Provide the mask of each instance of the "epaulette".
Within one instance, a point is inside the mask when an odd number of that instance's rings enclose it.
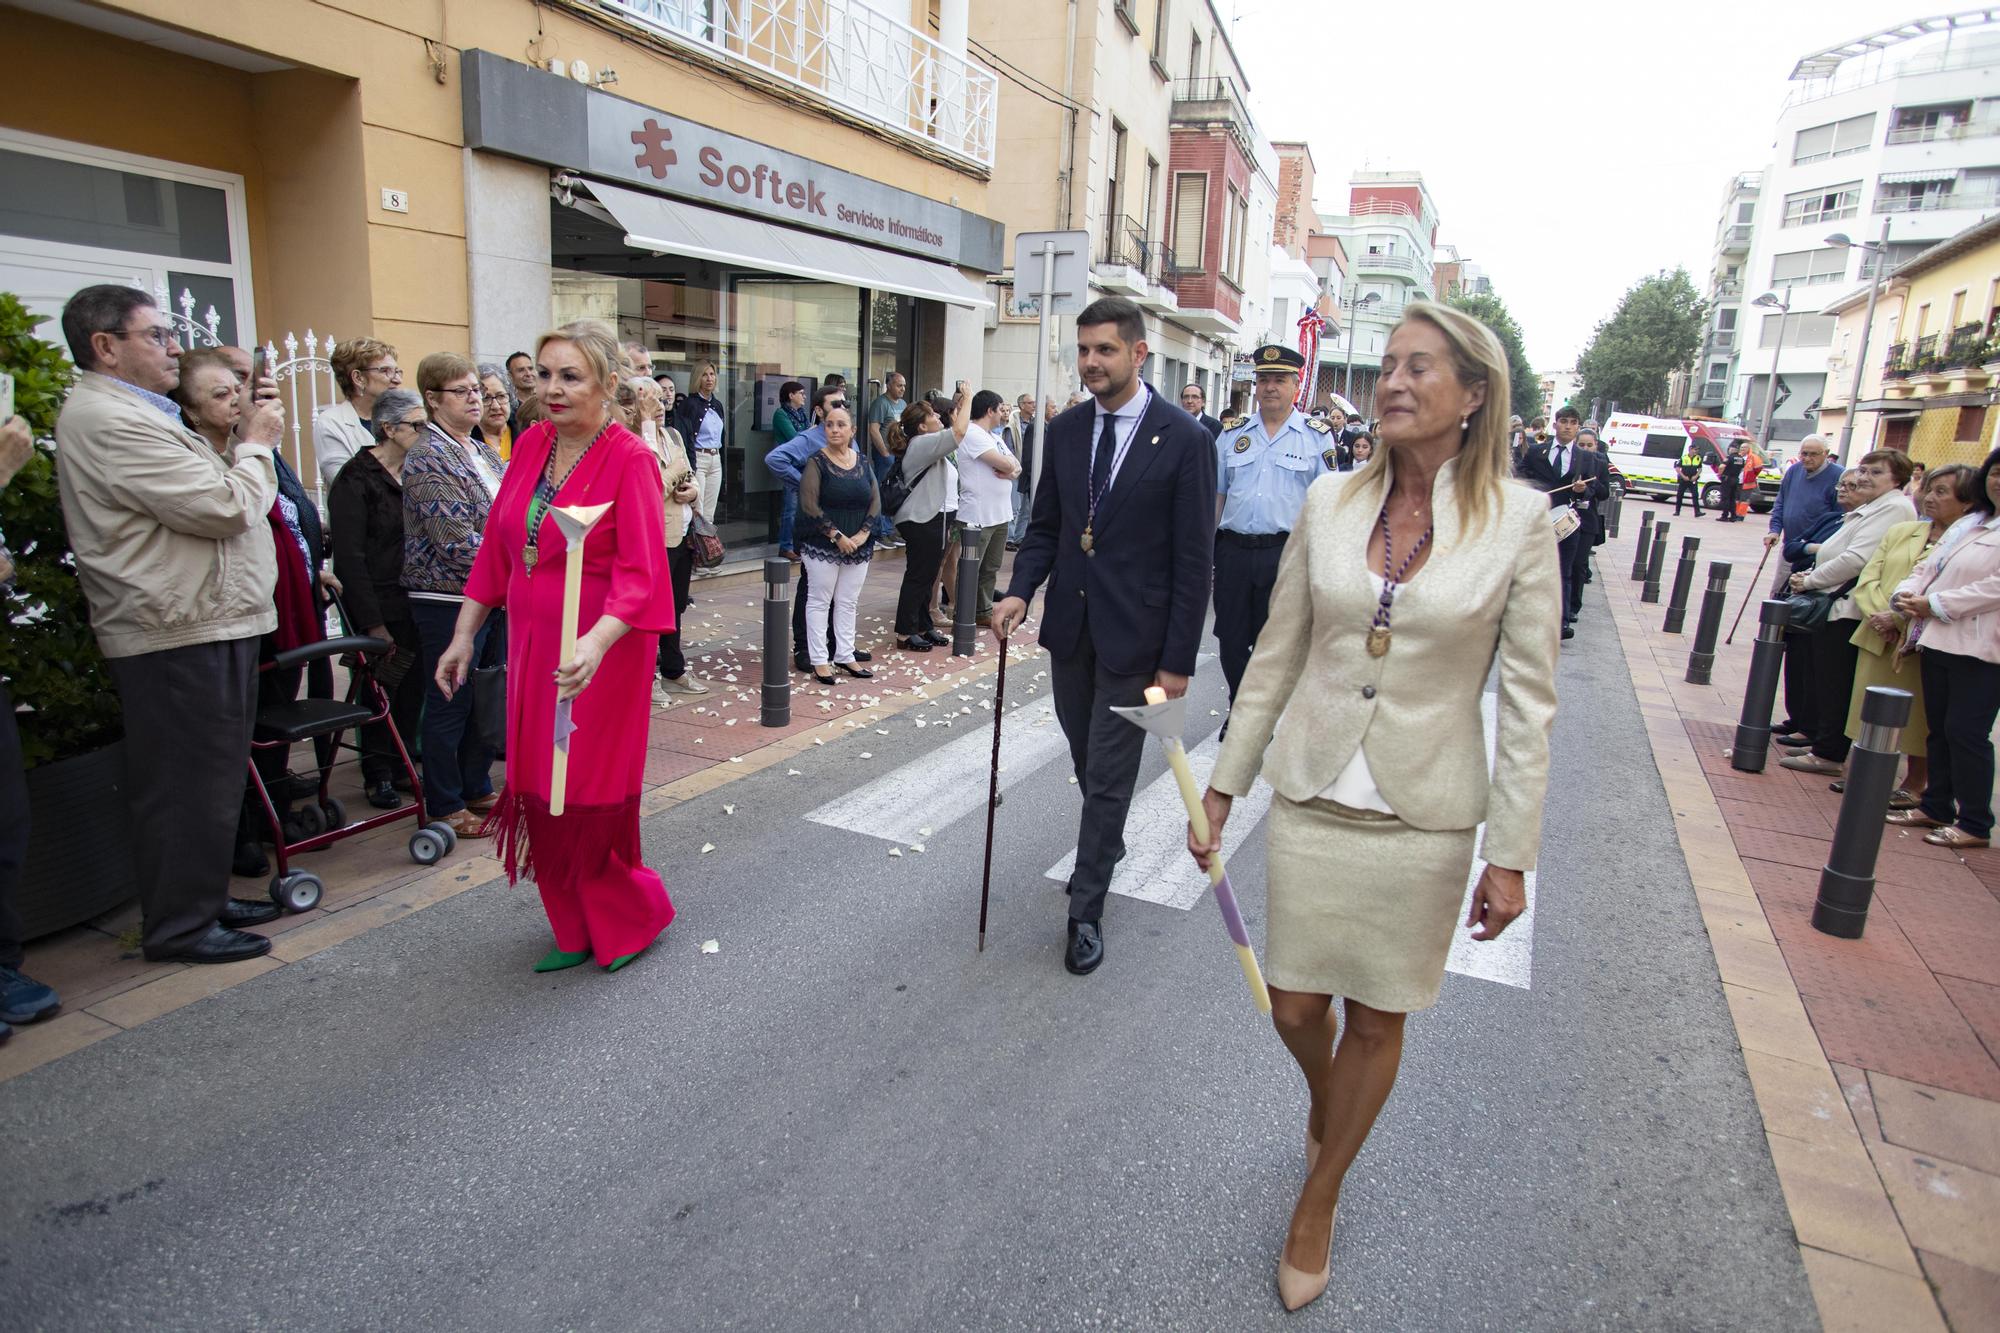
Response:
[[[1306,423],[1310,429],[1323,434],[1331,433],[1332,428],[1330,422],[1323,418],[1317,417],[1306,417]]]
[[[1221,423],[1224,430],[1235,430],[1246,424],[1250,418],[1246,415],[1222,417]]]

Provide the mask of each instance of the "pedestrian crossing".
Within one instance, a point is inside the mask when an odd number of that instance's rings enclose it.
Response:
[[[986,805],[992,740],[990,727],[981,725],[806,813],[806,820],[904,846],[915,845]],[[1186,814],[1170,770],[1136,792],[1124,832],[1128,853],[1114,873],[1111,893],[1187,912],[1201,900],[1209,886],[1185,850]],[[1497,941],[1477,942],[1461,924],[1457,929],[1446,966],[1453,973],[1526,990],[1531,984],[1537,872],[1531,868],[1525,876],[1528,909]],[[1008,713],[1003,722],[999,782],[1004,793],[1059,758],[1067,770],[1068,745],[1049,703],[1036,702]],[[1236,802],[1224,834],[1224,858],[1235,858],[1268,814],[1273,790],[1260,779],[1250,794]],[[1204,786],[1219,751],[1219,738],[1211,735],[1188,751],[1197,786]],[[1490,764],[1497,730],[1497,696],[1487,692],[1480,701]],[[1075,848],[1045,872],[1048,879],[1066,883],[1075,865]],[[1457,920],[1464,920],[1481,865],[1475,861]]]

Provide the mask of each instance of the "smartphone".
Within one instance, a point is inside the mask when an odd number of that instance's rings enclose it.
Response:
[[[249,384],[253,400],[260,383],[269,373],[267,353],[263,345],[253,349],[252,364]]]

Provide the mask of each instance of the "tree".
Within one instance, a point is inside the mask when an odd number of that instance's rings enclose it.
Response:
[[[1521,330],[1500,298],[1491,294],[1460,294],[1447,299],[1448,306],[1474,317],[1487,326],[1501,342],[1508,360],[1511,413],[1529,418],[1540,412],[1542,382],[1526,356]]]
[[[1613,402],[1626,411],[1650,411],[1666,401],[1670,374],[1691,365],[1700,345],[1708,308],[1683,267],[1670,273],[1661,271],[1636,283],[1624,294],[1612,315],[1597,325],[1592,340],[1579,359],[1577,370],[1583,381],[1582,398],[1600,400],[1607,415]]]

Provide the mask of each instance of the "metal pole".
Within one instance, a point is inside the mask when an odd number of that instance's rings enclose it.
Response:
[[[962,541],[953,603],[953,656],[972,656],[976,650],[977,629],[975,621],[979,593],[980,547]],[[983,530],[966,527],[966,535]]]
[[[1790,290],[1789,286],[1780,308],[1780,324],[1774,350],[1770,380],[1767,387],[1765,411],[1758,439],[1759,456],[1768,457],[1768,445],[1775,408],[1776,389],[1785,330],[1785,324],[1790,312]]]
[[[763,604],[763,671],[760,724],[765,727],[784,727],[790,722],[790,684],[787,660],[789,651],[791,562],[781,556],[764,560],[765,597]]]
[[[1732,768],[1738,771],[1756,773],[1764,771],[1769,749],[1771,713],[1776,697],[1784,653],[1784,632],[1789,609],[1788,601],[1768,599],[1761,604],[1758,632],[1753,648],[1748,680],[1730,757]]]
[[[1841,938],[1856,939],[1862,936],[1874,888],[1876,867],[1890,795],[1901,759],[1900,735],[1909,718],[1913,696],[1907,691],[1884,686],[1870,686],[1862,701],[1860,733],[1851,749],[1844,794],[1827,860],[1821,874],[1811,922],[1815,930]]]
[[[1727,586],[1732,570],[1731,563],[1718,561],[1710,563],[1708,584],[1698,618],[1696,636],[1684,679],[1689,683],[1710,684],[1721,619],[1726,609]]]
[[[1693,579],[1700,539],[1696,537],[1684,537],[1662,632],[1678,634],[1682,632],[1688,600]]]
[[[1644,579],[1646,563],[1650,548],[1652,528],[1656,517],[1655,512],[1649,509],[1642,514],[1641,526],[1637,539],[1635,556],[1630,576],[1634,582]]]
[[[1658,604],[1660,600],[1661,579],[1671,524],[1664,521],[1655,524],[1653,531],[1653,543],[1647,561],[1640,602],[1650,604]]]
[[[1854,422],[1857,415],[1876,304],[1887,259],[1886,255],[1891,219],[1885,217],[1879,242],[1875,249],[1876,260],[1852,382],[1848,409],[1840,431],[1836,452],[1842,458],[1849,457],[1847,448],[1852,439]],[[1868,248],[1865,244],[1860,247],[1867,253]]]
[[[1044,409],[1046,374],[1052,330],[1053,283],[1056,246],[1054,240],[1046,240],[1042,247],[1043,270],[1040,301],[1037,352],[1035,366],[1035,393],[1032,422],[1025,424],[1034,428],[1036,443],[1029,463],[1031,500],[1043,466],[1045,434],[1040,428],[1047,421]]]
[[[1357,311],[1351,304],[1344,319],[1344,328],[1347,343],[1342,397],[1353,404],[1352,377],[1354,343],[1356,330],[1355,323]]]

